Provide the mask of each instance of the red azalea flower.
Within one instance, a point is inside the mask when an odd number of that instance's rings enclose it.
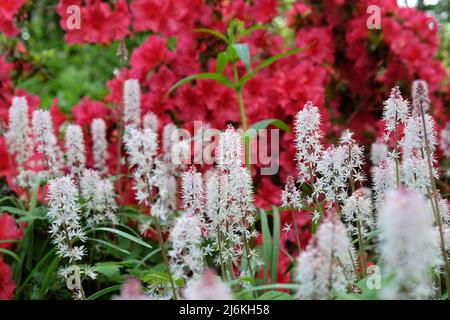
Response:
[[[133,69],[139,71],[140,76],[141,79],[145,79],[148,72],[149,72],[158,65],[166,62],[168,55],[168,51],[166,45],[166,40],[156,35],[150,35],[147,39],[142,45],[134,50],[131,57],[130,63]]]
[[[0,300],[9,300],[13,298],[13,294],[16,287],[16,286],[12,279],[12,274],[11,269],[9,265],[5,264],[1,257],[0,258]]]
[[[21,239],[24,235],[23,230],[23,226],[19,227],[17,227],[15,220],[9,215],[7,213],[3,213],[0,217],[0,240],[17,240]],[[8,249],[8,248],[12,247],[13,243],[11,242],[6,242],[4,243],[0,243],[0,248],[4,248]]]
[[[18,12],[25,2],[25,0],[2,0],[0,3],[0,32],[4,33],[9,37],[14,37],[19,33],[19,29],[15,26],[14,21],[16,16]]]
[[[81,102],[72,109],[73,114],[75,119],[75,123],[82,126],[90,127],[92,120],[96,118],[101,118],[106,119],[110,114],[111,110],[106,107],[104,103],[97,101],[90,100],[90,97],[84,97]]]

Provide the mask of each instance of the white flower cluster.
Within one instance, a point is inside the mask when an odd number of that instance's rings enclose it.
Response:
[[[409,116],[409,105],[408,101],[403,99],[398,85],[391,90],[391,92],[389,99],[385,101],[384,106],[383,115],[383,119],[385,122],[386,134],[385,138],[388,142],[391,133],[401,124],[405,124]]]
[[[433,289],[431,282],[431,268],[440,264],[438,238],[433,227],[433,216],[424,196],[414,191],[406,190],[390,191],[386,197],[386,201],[380,213],[379,222],[381,230],[381,256],[384,266],[383,270],[386,275],[394,279],[382,288],[382,296],[387,299],[424,299],[432,297]]]
[[[94,168],[103,174],[107,173],[108,171],[106,166],[106,162],[108,158],[108,144],[106,136],[106,124],[104,120],[99,118],[93,120],[91,124],[92,142],[92,147],[94,164]]]
[[[297,187],[293,178],[294,177],[288,176],[287,181],[285,187],[282,192],[281,198],[283,207],[295,209],[300,209],[303,207],[302,203],[301,194]]]
[[[5,135],[6,142],[10,153],[15,156],[16,162],[20,168],[24,167],[26,163],[31,157],[33,153],[33,141],[31,138],[29,114],[29,109],[27,101],[25,97],[14,97],[9,112],[9,128]]]
[[[80,223],[81,219],[81,211],[79,201],[78,190],[74,182],[67,175],[50,181],[48,188],[48,206],[49,208],[48,215],[51,225],[49,232],[52,238],[52,242],[56,245],[58,255],[65,258],[68,258],[71,263],[82,259],[86,251],[83,245],[79,246],[74,246],[74,241],[77,237],[82,243],[86,239]]]
[[[347,130],[342,133],[339,146],[332,146],[326,149],[322,154],[322,156],[317,165],[317,171],[320,175],[315,184],[315,192],[324,194],[328,203],[337,202],[335,203],[343,202],[348,196],[349,184],[352,184],[352,188],[355,187],[355,183],[359,182],[363,182],[365,178],[361,170],[364,163],[363,156],[363,147],[356,144],[352,137],[352,133]]]
[[[129,79],[124,81],[124,93],[123,97],[124,109],[124,126],[129,129],[133,128],[135,129],[139,129],[141,125],[141,100],[140,85],[138,80],[134,79]]]
[[[296,135],[295,142],[297,150],[296,157],[299,174],[299,183],[309,182],[312,180],[316,172],[316,165],[321,156],[322,148],[321,140],[322,136],[320,128],[321,118],[318,108],[309,101],[304,106],[302,110],[297,113],[295,121],[295,129]]]
[[[54,132],[53,122],[49,111],[39,110],[33,111],[32,121],[32,125],[36,146],[37,152],[43,155],[46,169],[50,175],[57,176],[61,176],[63,172],[64,162],[63,155],[58,143],[58,140]]]
[[[118,220],[116,215],[117,209],[117,205],[115,199],[115,194],[114,187],[110,180],[101,178],[99,172],[91,169],[85,169],[80,180],[80,187],[81,195],[86,203],[84,210],[86,221],[88,225],[94,225],[109,221],[112,224],[117,224]]]
[[[356,277],[355,271],[356,266],[354,250],[347,236],[347,232],[345,227],[339,219],[331,212],[320,226],[316,234],[310,242],[306,250],[301,253],[298,259],[297,274],[296,278],[300,286],[296,296],[300,299],[305,300],[330,299],[341,293],[345,293],[349,284],[353,283]]]
[[[183,206],[187,214],[202,216],[203,214],[205,204],[204,197],[203,183],[202,174],[196,171],[194,166],[188,171],[182,174],[182,194]]]
[[[374,223],[373,208],[371,198],[371,194],[370,189],[364,188],[360,188],[353,193],[350,197],[345,200],[342,210],[342,215],[345,222],[347,223],[348,229],[352,234],[357,235],[358,233],[359,226],[363,235],[366,235],[368,231],[374,227],[375,221]]]
[[[180,217],[178,218],[170,234],[171,249],[168,253],[170,260],[170,268],[172,276],[176,279],[184,279],[186,280],[193,276],[199,276],[203,271],[203,253],[201,247],[203,239],[202,234],[201,222],[198,216],[185,213]]]
[[[78,125],[72,124],[67,127],[65,135],[65,144],[67,159],[66,157],[67,167],[69,168],[71,176],[78,179],[81,175],[85,168],[86,164],[86,154],[83,135],[82,128]]]
[[[235,131],[231,126],[226,131],[220,134],[219,139],[219,150],[217,160],[218,166],[218,170],[208,179],[206,187],[206,212],[210,224],[208,224],[208,237],[212,240],[211,251],[220,251],[222,255],[217,258],[216,262],[225,261],[237,265],[243,254],[246,242],[257,236],[256,230],[251,231],[249,230],[253,225],[255,220],[252,187],[252,180],[248,170],[241,166],[242,164],[242,136]],[[246,254],[247,258],[259,268],[262,264],[255,250],[249,248]]]
[[[125,142],[125,147],[128,157],[129,166],[133,169],[132,175],[135,182],[133,188],[136,192],[136,199],[139,203],[143,203],[149,205],[152,194],[152,181],[154,161],[157,154],[158,144],[157,135],[152,129],[145,129],[143,130],[131,128],[128,131],[128,136]]]

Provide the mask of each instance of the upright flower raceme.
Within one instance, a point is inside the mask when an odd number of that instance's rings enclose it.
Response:
[[[91,124],[92,142],[92,147],[94,163],[94,168],[103,173],[106,173],[107,171],[106,163],[108,159],[108,153],[107,149],[108,147],[108,143],[106,137],[106,124],[104,120],[99,118],[93,120]]]
[[[383,269],[386,275],[393,279],[383,287],[382,296],[388,299],[424,299],[432,297],[433,289],[430,269],[440,263],[438,238],[433,228],[433,215],[424,197],[418,192],[402,189],[389,192],[380,214],[379,221],[381,232],[381,255],[384,265]]]
[[[344,201],[348,196],[349,184],[353,190],[358,182],[363,182],[365,178],[361,170],[363,163],[363,147],[356,144],[350,131],[345,130],[340,139],[340,145],[330,147],[324,151],[320,160],[317,165],[317,171],[320,175],[315,184],[315,192],[324,194],[329,203],[335,202],[338,203]]]
[[[396,178],[395,163],[392,158],[387,158],[382,161],[376,166],[372,167],[372,185],[374,200],[374,205],[377,211],[378,212],[383,202],[384,202],[386,193],[392,190],[396,189]]]
[[[415,80],[412,85],[413,107],[413,113],[415,114],[419,114],[420,116],[421,110],[422,108],[424,112],[428,112],[430,106],[429,91],[427,82],[423,80]]]
[[[82,128],[78,125],[71,124],[67,127],[65,135],[65,145],[67,157],[67,165],[69,169],[72,176],[78,178],[82,175],[83,170],[85,169],[86,163],[86,154]]]
[[[391,90],[391,93],[389,99],[385,101],[384,105],[383,114],[383,120],[385,121],[386,139],[387,142],[390,138],[390,134],[394,131],[396,131],[398,126],[401,124],[405,124],[407,119],[409,116],[409,105],[408,101],[403,99],[398,85]]]
[[[8,147],[10,153],[15,156],[15,159],[20,168],[24,167],[26,162],[30,159],[33,153],[33,142],[31,138],[30,122],[29,117],[29,109],[27,101],[25,97],[14,97],[9,112],[9,128],[5,136]]]
[[[383,142],[379,140],[375,141],[377,142],[372,143],[370,153],[370,158],[372,165],[377,166],[384,160],[388,157],[388,150],[389,152],[387,145]]]
[[[217,169],[224,171],[230,171],[235,168],[238,168],[242,166],[242,135],[230,126],[224,132],[220,134],[219,141],[217,149]]]
[[[145,114],[143,120],[143,128],[146,129],[151,129],[156,132],[158,131],[158,117],[153,112],[149,112]]]
[[[44,158],[45,166],[49,174],[55,176],[59,176],[62,174],[64,165],[62,152],[59,146],[57,138],[54,132],[53,122],[49,111],[39,110],[33,111],[32,126],[37,150]]]
[[[361,226],[361,231],[364,236],[370,229],[374,227],[373,208],[371,198],[371,193],[369,189],[365,188],[360,188],[353,193],[350,197],[345,200],[344,205],[342,209],[342,214],[345,221],[347,222],[349,230],[354,234],[358,234],[358,229],[357,225]]]
[[[297,281],[300,285],[297,295],[298,298],[303,300],[330,299],[334,297],[338,294],[347,292],[348,285],[354,281],[356,276],[355,272],[356,268],[354,250],[348,238],[346,229],[342,222],[333,214],[330,214],[320,226],[316,234],[309,244],[305,251],[301,253],[298,259],[297,276]]]
[[[290,176],[288,176],[286,184],[284,190],[283,189],[281,197],[282,199],[282,203],[283,207],[298,209],[302,208],[302,203],[301,194],[296,185],[294,179]]]
[[[322,136],[320,128],[321,118],[318,108],[313,105],[312,102],[307,102],[301,111],[297,113],[295,121],[295,128],[296,136],[295,141],[297,150],[296,157],[299,174],[299,183],[309,182],[312,180],[316,172],[316,165],[321,156],[322,148],[321,140]]]
[[[199,276],[203,271],[203,254],[201,246],[203,240],[202,235],[201,222],[199,216],[188,214],[184,214],[178,218],[170,234],[170,240],[172,244],[172,248],[168,253],[170,260],[170,268],[172,275],[175,279],[188,279],[192,276]]]
[[[189,171],[185,172],[182,176],[182,192],[183,206],[187,214],[195,214],[201,217],[203,216],[204,206],[204,195],[202,174],[196,171],[193,166]]]
[[[87,224],[92,225],[98,224],[104,222],[108,222],[115,224],[118,222],[116,214],[117,210],[117,206],[115,198],[114,186],[110,180],[101,178],[99,172],[91,169],[85,169],[80,180],[80,185],[81,195],[86,202],[84,210]]]
[[[140,128],[141,124],[141,100],[140,85],[138,80],[134,79],[129,79],[124,82],[124,94],[123,98],[124,108],[124,122],[125,128],[132,128],[136,129]]]
[[[427,143],[430,151],[430,158],[433,165],[432,169],[434,178],[438,176],[438,173],[434,165],[436,161],[435,156],[435,152],[437,141],[435,127],[433,118],[428,114],[424,114],[423,117],[420,115],[412,115],[407,121],[404,131],[404,137],[401,143],[403,148],[402,174],[405,185],[409,188],[420,190],[425,194],[427,193],[427,189],[431,187],[430,174],[428,165],[427,150]],[[425,126],[426,133],[424,130]]]
[[[128,137],[125,141],[125,148],[127,152],[129,164],[133,171],[132,175],[135,182],[133,188],[136,192],[136,200],[141,203],[149,204],[151,193],[152,195],[152,179],[154,163],[158,147],[157,135],[152,129],[145,129],[143,130],[131,128],[128,132]]]
[[[52,237],[52,242],[57,246],[57,254],[62,257],[67,258],[72,262],[81,260],[85,254],[85,249],[83,245],[79,246],[75,246],[72,242],[77,238],[84,242],[86,238],[84,234],[80,223],[81,219],[81,212],[77,187],[74,183],[68,176],[65,176],[51,181],[48,188],[48,204],[49,208],[48,215],[51,225],[49,233]]]

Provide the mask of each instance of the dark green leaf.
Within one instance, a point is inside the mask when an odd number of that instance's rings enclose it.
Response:
[[[259,300],[294,300],[294,297],[291,295],[285,292],[275,291],[270,291],[266,292],[256,299]]]
[[[121,283],[120,285],[115,285],[98,291],[85,299],[88,300],[95,300],[100,297],[111,292],[118,291],[120,291],[122,287]]]
[[[273,209],[273,230],[272,234],[273,238],[271,262],[271,281],[276,283],[277,279],[278,266],[279,252],[280,230],[281,230],[280,219],[278,208],[274,206]]]

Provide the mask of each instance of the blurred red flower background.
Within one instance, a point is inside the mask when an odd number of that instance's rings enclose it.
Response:
[[[142,86],[142,112],[152,111],[160,117],[160,128],[171,119],[191,130],[193,120],[200,120],[214,128],[224,129],[228,123],[240,124],[241,119],[235,95],[231,90],[210,80],[199,81],[182,87],[165,99],[166,92],[176,81],[199,72],[215,72],[217,54],[224,50],[224,44],[212,36],[193,31],[197,28],[208,28],[224,32],[232,19],[239,19],[247,27],[264,24],[272,26],[256,31],[240,40],[249,44],[251,55],[261,60],[282,52],[289,47],[305,48],[301,52],[281,60],[260,72],[247,84],[243,93],[249,123],[271,118],[278,118],[289,124],[300,107],[309,100],[319,107],[324,121],[323,128],[330,143],[335,137],[334,133],[348,127],[354,131],[357,138],[367,145],[379,136],[381,126],[377,119],[381,113],[383,100],[394,85],[398,84],[407,96],[410,91],[409,84],[420,77],[428,82],[432,100],[432,111],[440,126],[448,120],[449,86],[446,71],[436,56],[440,44],[437,20],[413,8],[400,8],[394,0],[338,0],[298,1],[289,9],[283,11],[286,18],[280,22],[280,3],[276,0],[243,1],[161,0],[117,0],[113,6],[108,1],[92,0],[61,0],[56,8],[67,44],[90,44],[105,45],[115,41],[123,41],[142,33],[147,37],[138,48],[129,48],[129,64],[106,84],[109,93],[102,102],[86,97],[73,107],[71,116],[60,113],[56,99],[51,110],[57,126],[61,126],[67,118],[84,127],[87,131],[92,120],[98,117],[105,118],[109,132],[117,132],[118,114],[113,106],[121,104],[123,79],[138,78]],[[280,154],[280,172],[276,176],[262,177],[255,173],[257,207],[268,208],[278,204],[282,184],[288,175],[295,175],[293,134],[283,133]],[[31,109],[39,107],[39,98],[14,88],[10,79],[11,73],[22,61],[10,60],[6,53],[0,55],[0,122],[7,123],[7,113],[13,94],[28,95]],[[6,0],[0,2],[0,31],[10,38],[20,33],[14,22],[26,0]],[[22,233],[7,214],[0,216],[0,239],[19,239]],[[0,298],[9,298],[14,287],[9,268],[0,258]],[[366,25],[367,15],[366,10],[369,5],[378,5],[381,9],[381,30],[369,30]],[[287,267],[291,261],[284,251],[296,256],[295,238],[281,237],[280,265]],[[78,5],[81,9],[81,30],[71,30],[66,26],[69,5]],[[7,177],[10,183],[13,169],[6,160],[0,163],[0,175]],[[110,171],[114,173],[117,140],[110,141]],[[307,231],[311,220],[306,214],[298,220],[299,226]],[[279,267],[279,282],[288,281],[290,276]],[[292,223],[290,213],[282,213],[282,223]],[[0,154],[7,155],[4,139],[0,137]],[[301,242],[306,245],[309,235],[305,232]],[[246,72],[243,64],[238,69],[239,73]],[[223,73],[231,75],[231,69],[226,69]],[[290,30],[286,36],[279,30]]]

